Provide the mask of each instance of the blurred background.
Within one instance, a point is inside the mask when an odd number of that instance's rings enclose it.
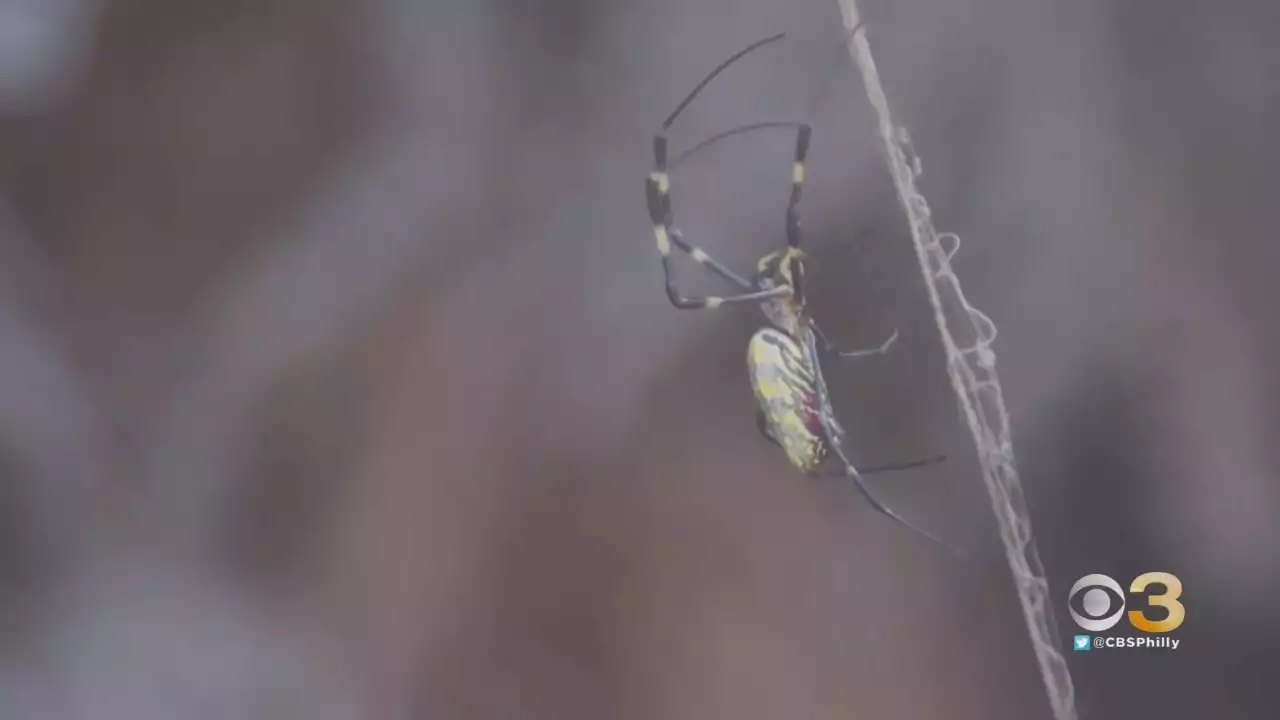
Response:
[[[1048,718],[1049,712],[968,433],[958,414],[918,269],[856,70],[844,63],[836,2],[621,2],[2,0],[0,33],[0,719],[355,718]],[[1280,5],[1264,3],[865,0],[863,15],[897,119],[911,129],[938,227],[965,240],[954,262],[971,302],[991,316],[1021,472],[1064,633],[1067,589],[1082,574],[1169,571],[1182,577],[1187,615],[1178,651],[1105,651],[1070,657],[1082,718],[1275,718],[1272,649],[1280,639],[1279,450],[1280,344],[1271,224],[1280,120]],[[874,479],[891,506],[977,556],[961,564],[872,512],[845,484],[801,481],[756,431],[743,357],[757,312],[677,313],[666,303],[641,194],[652,132],[702,74],[749,41],[786,30],[790,36],[725,73],[671,131],[676,150],[735,123],[802,118],[835,68],[818,110],[804,211],[813,312],[838,344],[865,347],[900,329],[892,355],[827,369],[854,459],[871,465],[947,452],[948,463]],[[676,218],[690,238],[742,270],[782,238],[792,136],[767,130],[716,145],[673,176]],[[711,288],[690,268],[687,288]]]

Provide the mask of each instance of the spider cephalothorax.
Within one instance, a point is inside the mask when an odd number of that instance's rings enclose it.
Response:
[[[726,304],[758,304],[772,325],[754,333],[748,345],[747,361],[749,375],[759,407],[756,420],[761,433],[783,449],[790,463],[805,474],[818,475],[833,454],[843,465],[834,474],[851,478],[874,509],[932,538],[882,505],[861,481],[860,474],[847,459],[840,444],[844,433],[834,415],[818,356],[817,338],[822,338],[827,352],[833,350],[806,310],[804,293],[805,255],[801,248],[799,209],[812,128],[808,123],[775,122],[741,126],[715,135],[679,156],[671,164],[716,141],[758,128],[783,127],[796,130],[789,199],[786,209],[786,246],[759,259],[753,278],[745,278],[689,242],[673,222],[666,132],[679,114],[716,75],[751,50],[784,37],[780,34],[753,44],[718,66],[685,98],[663,124],[653,141],[654,169],[646,179],[647,207],[662,265],[666,293],[671,303],[678,309],[716,308]],[[680,293],[674,279],[672,251],[673,246],[703,267],[738,288],[738,294],[728,296],[686,296]],[[840,353],[845,358],[884,353],[896,337],[896,333],[879,348]],[[882,466],[868,472],[917,466],[941,460],[937,457],[926,460]]]
[[[761,290],[771,290],[777,288],[791,288],[789,293],[766,299],[760,302],[761,309],[773,325],[795,337],[801,337],[806,328],[805,301],[803,291],[804,262],[805,254],[801,249],[789,248],[767,254],[758,261],[755,283]]]

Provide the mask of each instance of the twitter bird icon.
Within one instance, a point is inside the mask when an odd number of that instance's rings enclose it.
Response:
[[[1091,637],[1088,635],[1076,635],[1074,638],[1074,650],[1078,652],[1087,651],[1091,650],[1092,646]]]

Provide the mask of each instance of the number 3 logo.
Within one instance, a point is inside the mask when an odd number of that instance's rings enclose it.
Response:
[[[1173,631],[1181,625],[1185,618],[1185,607],[1179,602],[1183,589],[1180,580],[1172,574],[1160,572],[1149,572],[1139,576],[1132,581],[1130,588],[1131,593],[1144,593],[1148,586],[1154,584],[1165,585],[1165,593],[1147,595],[1150,606],[1166,608],[1168,615],[1164,620],[1157,621],[1149,620],[1141,610],[1132,610],[1128,612],[1130,623],[1138,630],[1149,633],[1161,633]]]

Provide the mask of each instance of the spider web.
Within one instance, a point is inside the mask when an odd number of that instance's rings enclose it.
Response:
[[[863,28],[859,29],[860,15],[855,0],[838,0],[845,29],[853,36],[849,54],[861,73],[869,100],[878,114],[879,127],[894,183],[910,225],[913,242],[947,358],[948,373],[973,438],[1031,640],[1056,720],[1073,720],[1077,718],[1073,686],[1049,603],[1048,584],[1035,542],[1013,453],[1009,418],[996,372],[996,358],[991,346],[996,334],[995,324],[967,302],[950,262],[960,243],[956,234],[936,232],[927,202],[914,183],[921,170],[905,129],[894,125],[876,66]],[[957,320],[957,332],[969,336],[962,344],[954,337],[949,316]]]

